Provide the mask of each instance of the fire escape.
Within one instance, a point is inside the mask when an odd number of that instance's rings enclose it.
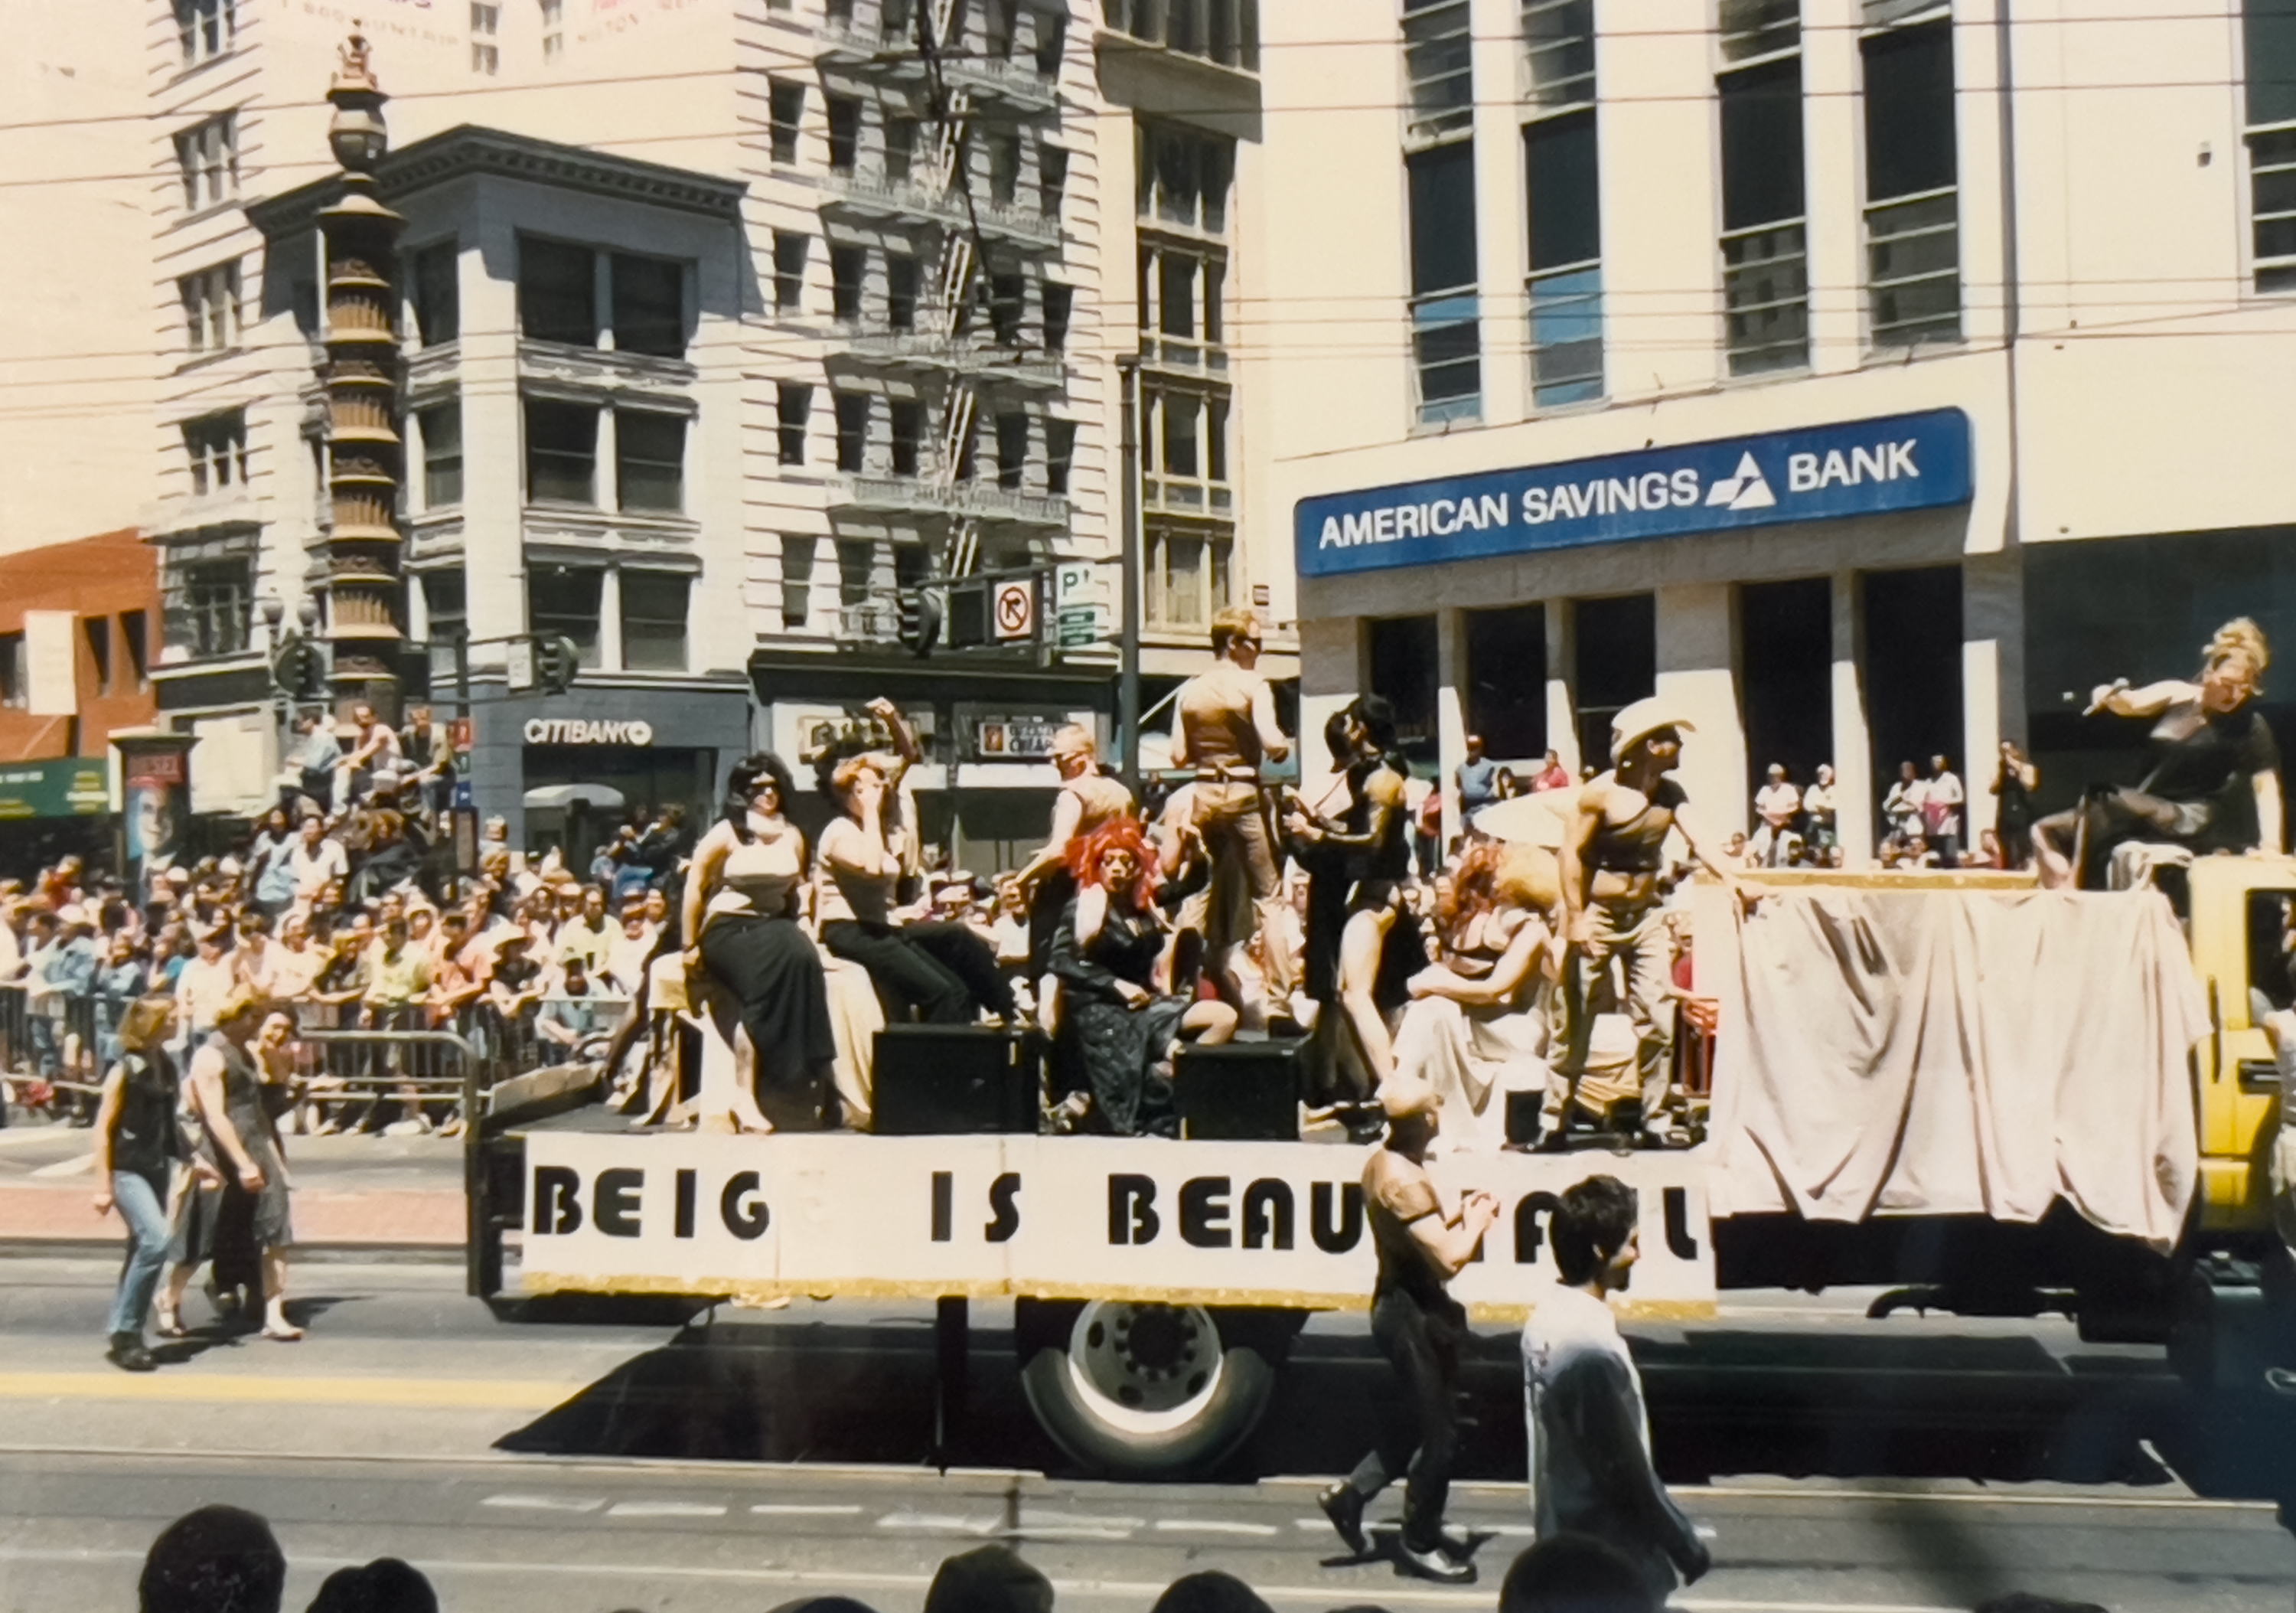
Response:
[[[904,177],[857,172],[832,179],[824,193],[824,212],[852,215],[882,229],[931,227],[913,321],[897,329],[868,325],[853,331],[837,358],[906,372],[933,405],[929,449],[910,474],[850,473],[842,491],[848,507],[939,528],[940,577],[957,580],[980,569],[985,535],[1042,544],[1068,526],[1066,498],[1011,487],[1008,477],[979,477],[975,444],[984,416],[984,387],[1002,395],[1062,391],[1066,373],[1060,356],[1023,346],[1019,308],[996,302],[988,253],[1004,262],[1059,254],[1060,222],[1015,195],[1009,200],[978,195],[969,167],[984,114],[1018,128],[1059,115],[1055,79],[1010,47],[984,49],[964,36],[967,0],[922,0],[922,13],[898,18],[896,0],[885,0],[873,23],[834,16],[821,28],[823,74],[873,82],[885,106],[911,105],[921,118],[921,133]]]

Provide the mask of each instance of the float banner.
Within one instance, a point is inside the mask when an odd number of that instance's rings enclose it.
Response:
[[[1636,452],[1540,467],[1487,473],[1300,500],[1294,514],[1299,574],[1313,578],[1598,544],[1951,506],[1969,502],[1973,486],[1969,422],[1961,409],[1947,409]]]
[[[1367,1307],[1377,1267],[1359,1183],[1365,1150],[1313,1144],[1008,1136],[907,1137],[665,1134],[639,1137],[545,1132],[527,1136],[522,1263],[526,1290],[761,1296],[1122,1297],[1211,1305]],[[1451,1291],[1482,1321],[1521,1320],[1556,1279],[1547,1224],[1560,1192],[1595,1173],[1615,1173],[1640,1190],[1642,1256],[1620,1311],[1649,1317],[1710,1317],[1716,1292],[1702,1161],[1677,1153],[1579,1158],[1505,1154],[1440,1156],[1430,1167],[1449,1206],[1469,1187],[1496,1193],[1505,1211]]]

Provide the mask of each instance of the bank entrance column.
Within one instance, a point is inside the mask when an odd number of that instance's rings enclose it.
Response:
[[[1554,598],[1545,601],[1546,702],[1547,745],[1557,753],[1562,764],[1576,778],[1583,762],[1578,741],[1575,680],[1576,648],[1574,615],[1569,599]]]
[[[1735,617],[1730,584],[1685,585],[1660,588],[1656,596],[1657,693],[1694,725],[1695,734],[1686,737],[1679,778],[1690,798],[1692,820],[1707,835],[1718,837],[1746,830],[1750,808],[1745,739],[1740,712],[1735,651]]]
[[[1847,868],[1868,865],[1874,859],[1875,794],[1863,674],[1863,623],[1861,590],[1855,572],[1837,572],[1831,579],[1833,648],[1831,693],[1833,764],[1835,770],[1836,830]]]

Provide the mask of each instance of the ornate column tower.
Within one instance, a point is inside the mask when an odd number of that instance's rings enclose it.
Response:
[[[390,722],[398,720],[398,667],[403,640],[402,532],[398,517],[398,491],[405,457],[399,423],[399,366],[396,243],[406,221],[378,201],[373,170],[389,148],[381,107],[386,98],[372,71],[369,43],[354,30],[327,95],[335,110],[330,128],[330,146],[341,169],[341,198],[318,214],[326,262],[324,384],[330,412],[328,462],[332,526],[326,538],[326,637],[332,651],[332,682],[339,712],[365,700]]]

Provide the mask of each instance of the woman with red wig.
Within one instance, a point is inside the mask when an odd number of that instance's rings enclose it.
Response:
[[[1056,1124],[1071,1130],[1095,1114],[1100,1128],[1119,1134],[1177,1134],[1172,1083],[1172,1053],[1177,1041],[1226,1042],[1235,1030],[1235,1012],[1225,1004],[1157,993],[1155,981],[1168,937],[1156,902],[1155,860],[1139,820],[1128,817],[1108,820],[1072,844],[1069,862],[1078,890],[1063,909],[1054,938],[1050,969],[1062,984],[1063,1011],[1090,1091],[1073,1096],[1055,1114]]]

